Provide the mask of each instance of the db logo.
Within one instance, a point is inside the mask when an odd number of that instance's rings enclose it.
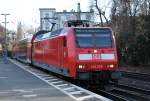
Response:
[[[100,59],[100,55],[98,54],[92,54],[92,59],[96,60],[94,59]]]

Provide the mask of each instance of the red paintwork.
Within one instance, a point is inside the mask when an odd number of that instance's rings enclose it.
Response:
[[[50,38],[44,40],[36,41],[34,37],[33,42],[33,48],[32,59],[35,61],[46,64],[53,65],[58,68],[68,68],[70,72],[70,77],[75,77],[77,73],[77,71],[84,70],[88,71],[103,70],[116,70],[117,68],[117,61],[118,61],[117,57],[117,53],[116,48],[114,36],[113,38],[114,48],[97,49],[98,51],[96,54],[97,54],[106,53],[114,53],[115,55],[115,59],[111,61],[109,60],[99,60],[95,59],[86,61],[85,60],[79,61],[78,58],[78,54],[80,53],[89,54],[87,53],[95,54],[94,51],[93,53],[94,49],[92,48],[76,48],[74,28],[69,28],[68,32],[65,32],[63,33],[59,36],[57,36]],[[85,69],[79,69],[78,66],[83,64],[84,66],[84,64],[88,67]],[[109,64],[113,64],[116,66],[113,68],[108,68],[105,66]],[[66,37],[67,43],[67,47],[64,47],[64,41]],[[100,67],[96,68],[95,68],[93,67],[97,65]],[[64,34],[65,33],[67,34]]]
[[[53,65],[57,67],[61,67],[66,66],[65,60],[63,56],[65,50],[66,50],[64,46],[63,48],[63,42],[64,38],[62,35],[61,37],[48,39],[40,41],[34,41],[33,44],[33,50],[32,57],[33,55],[32,59],[38,62],[46,64]]]

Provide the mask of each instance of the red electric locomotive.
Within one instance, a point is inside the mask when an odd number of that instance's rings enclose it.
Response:
[[[95,80],[99,81],[103,80],[107,80],[111,78],[111,72],[116,70],[117,68],[117,54],[114,35],[111,29],[109,28],[76,28],[71,27],[73,28],[65,28],[50,32],[36,35],[32,38],[31,57],[32,64],[40,67],[53,72],[60,74],[64,76],[71,77],[76,79],[89,80]]]

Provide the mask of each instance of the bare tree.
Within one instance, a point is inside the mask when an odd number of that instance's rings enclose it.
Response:
[[[148,1],[149,8],[148,9],[148,15],[150,15],[150,1]]]
[[[98,11],[100,18],[102,28],[103,27],[103,23],[102,14],[102,10],[99,8],[98,3],[98,2],[99,1],[95,0],[95,6]]]
[[[141,14],[145,15],[149,15],[150,13],[150,0],[142,0],[142,2],[140,8]]]
[[[113,26],[117,26],[116,25],[120,28],[117,29],[120,30],[122,32],[135,33],[136,29],[136,20],[138,19],[138,15],[140,12],[139,7],[140,9],[142,2],[145,0],[113,0],[112,10],[111,14],[112,20],[112,24],[116,23],[114,24],[117,24]],[[116,21],[113,21],[114,20]]]
[[[105,4],[104,7],[102,7],[102,5],[100,5],[102,1],[99,0],[90,0],[90,6],[89,7],[90,9],[94,9],[95,12],[95,15],[98,15],[100,20],[100,25],[103,27],[104,25],[108,25],[109,24],[108,18],[106,17],[106,13],[105,12],[107,12],[103,8],[106,8]],[[106,24],[104,22],[106,22]],[[104,20],[105,20],[105,21]]]
[[[105,20],[106,20],[106,23],[108,26],[109,22],[106,16],[105,17],[105,12],[106,11],[102,12],[102,14]]]

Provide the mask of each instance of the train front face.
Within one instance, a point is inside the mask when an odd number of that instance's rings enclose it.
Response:
[[[111,72],[116,70],[117,68],[117,53],[116,49],[115,40],[112,30],[109,28],[76,28],[75,30],[75,34],[76,52],[76,59],[77,77],[80,79],[96,80],[100,81],[107,80],[111,78]]]

